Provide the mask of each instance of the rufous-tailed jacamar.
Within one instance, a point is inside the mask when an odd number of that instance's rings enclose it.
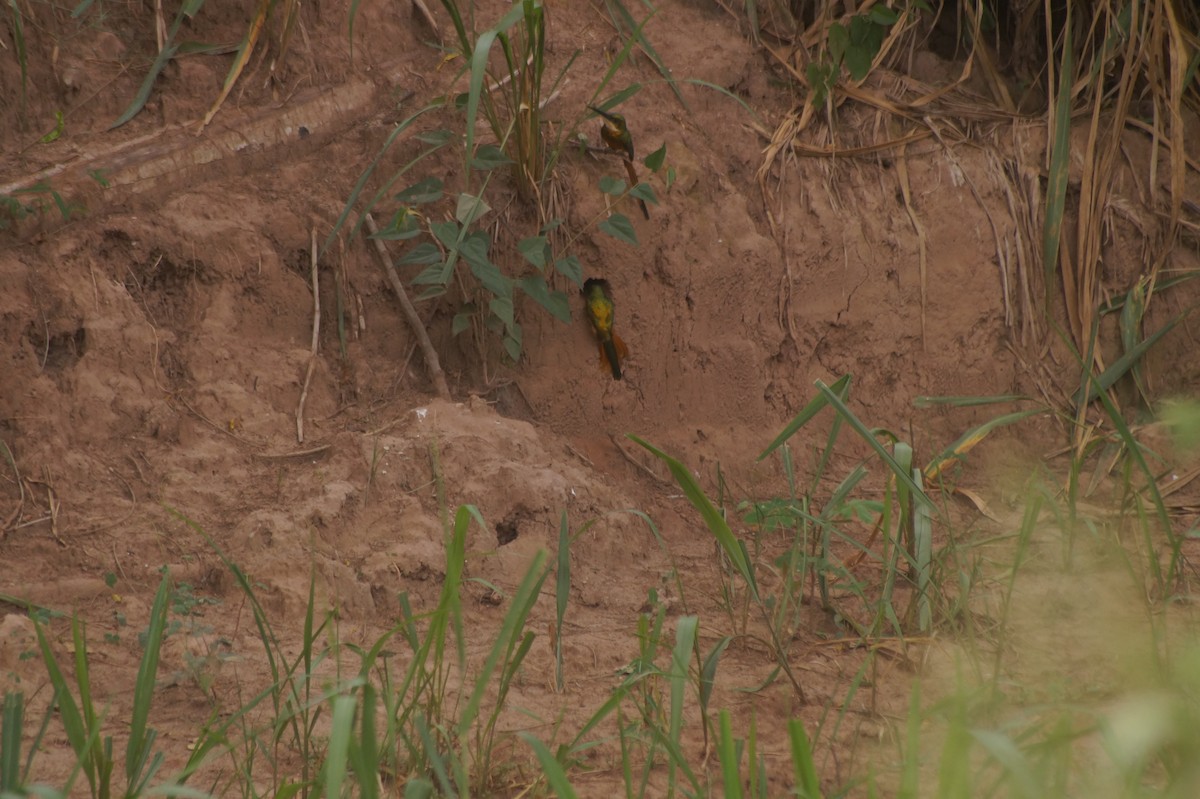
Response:
[[[611,370],[612,377],[617,380],[622,379],[621,360],[628,356],[628,347],[613,330],[614,304],[609,283],[604,279],[589,278],[584,283],[582,291],[585,299],[587,315],[600,346],[600,366]]]
[[[624,116],[618,113],[607,112],[589,104],[588,108],[603,118],[600,134],[602,140],[608,148],[622,155],[631,186],[637,186],[638,180],[634,164],[634,148],[631,135]],[[649,219],[648,209],[643,199],[637,198],[645,219]]]

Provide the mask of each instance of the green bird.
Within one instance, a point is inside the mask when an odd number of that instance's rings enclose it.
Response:
[[[618,113],[607,112],[589,104],[588,108],[603,118],[601,129],[601,139],[610,149],[623,154],[630,162],[635,159],[633,142],[624,116]]]
[[[634,147],[631,134],[629,130],[624,116],[618,113],[604,111],[594,106],[588,105],[589,109],[603,117],[600,133],[601,139],[609,149],[621,154],[623,159],[630,182],[630,186],[636,186],[639,182],[634,165]],[[637,199],[645,219],[650,219],[648,209],[643,199]]]
[[[620,361],[628,356],[628,347],[613,330],[614,308],[610,286],[606,280],[590,278],[584,282],[582,292],[585,299],[587,315],[599,343],[601,368],[610,370],[613,378],[617,380],[622,379]]]

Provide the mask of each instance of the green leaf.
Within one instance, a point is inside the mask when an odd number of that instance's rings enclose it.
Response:
[[[368,237],[387,241],[394,240],[408,240],[422,234],[418,218],[406,208],[402,208],[396,214],[388,226],[379,230],[377,234],[374,234]]]
[[[453,336],[456,336],[463,332],[469,327],[472,313],[465,311],[461,311],[453,317],[451,331]]]
[[[549,249],[547,236],[542,235],[522,239],[518,244],[518,250],[525,259],[540,270],[545,271],[546,264],[551,254]]]
[[[465,237],[459,248],[460,253],[470,263],[491,265],[488,253],[490,246],[490,239],[481,231],[474,231]]]
[[[514,326],[510,331],[509,335],[505,336],[503,344],[506,353],[512,361],[517,362],[519,361],[522,349],[520,330],[519,326]]]
[[[455,218],[466,228],[471,225],[491,210],[490,206],[480,197],[463,193],[459,195],[455,214]]]
[[[579,259],[573,255],[569,255],[555,261],[554,265],[557,272],[570,280],[577,285],[582,286],[583,280],[583,266]]]
[[[1163,336],[1187,316],[1188,310],[1167,321],[1163,326],[1121,356],[1099,376],[1089,380],[1086,386],[1086,394],[1082,388],[1073,396],[1073,401],[1078,405],[1089,403],[1102,392],[1106,391],[1122,376],[1132,368],[1145,353]]]
[[[61,110],[55,110],[56,124],[55,128],[40,138],[40,143],[49,143],[54,141],[60,137],[65,127],[65,122],[63,114]]]
[[[476,261],[468,260],[473,275],[478,279],[485,289],[498,298],[508,299],[511,304],[512,288],[512,280],[507,277],[493,264],[488,261]]]
[[[476,169],[487,170],[514,163],[508,156],[495,145],[491,144],[480,145],[473,160],[472,158],[471,166]]]
[[[834,23],[829,27],[828,38],[828,49],[830,57],[835,65],[842,61],[850,40],[849,34],[846,28],[840,23]]]
[[[791,719],[788,724],[788,729],[791,746],[791,754],[795,775],[797,795],[806,799],[818,799],[822,797],[820,786],[820,781],[817,775],[813,759],[811,745],[803,727],[803,722],[799,719]]]
[[[557,796],[563,799],[576,799],[577,794],[561,765],[554,757],[547,747],[538,739],[526,732],[519,732],[518,736],[523,740],[534,750],[549,785]]]
[[[643,183],[638,183],[630,192],[631,196],[642,200],[654,205],[659,205],[657,197],[653,189],[649,184]]]
[[[760,598],[752,564],[746,557],[746,551],[733,534],[723,514],[717,509],[699,486],[694,476],[682,463],[646,441],[632,434],[628,434],[629,438],[656,456],[667,465],[675,480],[691,503],[700,513],[707,527],[714,536],[734,567],[743,578],[756,601]]]
[[[1052,307],[1051,296],[1057,281],[1056,273],[1059,265],[1059,257],[1070,165],[1071,92],[1074,69],[1073,59],[1074,47],[1071,36],[1070,6],[1068,5],[1063,31],[1063,42],[1059,50],[1062,54],[1054,103],[1054,111],[1050,152],[1050,160],[1046,188],[1042,243],[1042,253],[1045,308],[1048,316]]]
[[[495,297],[489,303],[489,309],[493,314],[504,322],[506,326],[511,327],[514,323],[514,306],[511,298],[507,297]]]
[[[415,135],[416,139],[421,142],[432,146],[439,147],[446,144],[455,138],[455,134],[448,130],[441,129],[437,130],[419,133]]]
[[[900,18],[896,11],[882,4],[877,4],[872,7],[868,13],[870,20],[877,25],[888,26],[894,25]]]
[[[430,264],[440,264],[442,261],[442,253],[433,243],[425,241],[418,244],[401,257],[397,263],[402,265],[415,264],[429,265]]]
[[[457,250],[460,230],[459,225],[454,222],[449,221],[431,222],[430,229],[436,239],[444,245],[449,250]]]
[[[159,75],[166,65],[178,50],[178,45],[172,43],[162,49],[157,56],[130,106],[122,113],[120,117],[109,126],[109,131],[123,125],[139,113],[145,105]]]
[[[172,582],[169,573],[165,571],[151,609],[149,628],[146,637],[145,648],[135,681],[133,709],[125,762],[126,774],[131,795],[137,795],[135,788],[141,783],[145,766],[156,736],[155,731],[147,726],[150,708],[155,694],[156,680],[162,643],[164,637]],[[146,779],[150,777],[156,767],[152,765]]]
[[[624,181],[605,174],[599,179],[598,183],[599,187],[602,192],[611,196],[618,197],[622,196],[626,189],[626,185]]]
[[[862,47],[851,47],[846,51],[845,58],[845,65],[851,76],[855,80],[861,80],[869,74],[873,62],[874,54]]]
[[[444,292],[444,287],[447,279],[444,264],[439,261],[438,263],[431,265],[415,277],[412,281],[413,285],[424,285],[433,284],[438,287],[438,291],[433,294],[428,294],[428,296],[436,296]]]
[[[760,455],[757,460],[761,461],[784,443],[828,404],[824,395],[818,393],[801,411]],[[839,396],[847,396],[851,375],[843,375],[828,389]]]
[[[403,795],[404,799],[431,799],[435,794],[435,787],[429,779],[422,777],[415,777],[407,780],[405,784]]]
[[[571,319],[570,307],[567,297],[563,292],[550,290],[544,278],[540,275],[530,275],[519,280],[518,282],[523,291],[556,318],[566,323],[570,323]]]
[[[409,186],[395,196],[395,200],[401,204],[410,205],[422,204],[437,201],[443,196],[443,182],[435,177],[429,177]]]
[[[627,217],[619,213],[613,213],[609,218],[601,221],[597,227],[604,232],[635,247],[639,246],[635,230]]]
[[[652,171],[657,172],[662,166],[665,160],[667,148],[665,142],[661,147],[646,157],[643,162],[646,167]]]

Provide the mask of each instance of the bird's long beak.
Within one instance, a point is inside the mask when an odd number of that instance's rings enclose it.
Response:
[[[617,123],[617,120],[613,116],[613,115],[601,109],[594,106],[588,105],[587,107],[594,112],[598,114],[606,119],[611,122]]]

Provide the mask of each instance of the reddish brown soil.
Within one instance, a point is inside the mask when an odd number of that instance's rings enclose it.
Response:
[[[2,179],[8,191],[53,168],[50,185],[87,209],[65,223],[53,208],[0,235],[0,435],[16,462],[0,465],[0,591],[86,618],[95,689],[118,720],[130,704],[142,630],[164,565],[202,600],[167,647],[153,719],[174,764],[209,708],[228,709],[263,683],[264,662],[244,600],[213,548],[175,513],[192,520],[250,575],[280,632],[299,635],[311,568],[322,607],[337,608],[342,639],[369,644],[397,619],[402,591],[419,611],[436,601],[445,567],[432,453],[450,506],[474,503],[490,526],[470,532],[466,608],[473,657],[480,656],[507,606],[486,585],[510,594],[537,550],[554,547],[563,510],[573,529],[600,518],[572,547],[573,585],[566,634],[568,692],[556,694],[544,631],[555,610],[548,591],[532,612],[537,641],[513,697],[504,728],[565,735],[600,705],[636,651],[636,620],[653,589],[678,613],[699,614],[705,647],[733,630],[721,606],[712,540],[665,470],[623,434],[635,433],[681,458],[714,496],[719,465],[732,502],[783,490],[779,461],[754,459],[814,394],[813,382],[853,374],[851,408],[867,422],[913,441],[923,461],[995,410],[917,410],[915,396],[1032,393],[1048,373],[1069,390],[1075,373],[1060,352],[1031,374],[1013,352],[1040,357],[1006,313],[1003,287],[1018,271],[997,261],[997,241],[1016,230],[995,152],[1035,174],[1043,159],[1040,121],[979,135],[989,146],[913,146],[905,164],[929,253],[923,292],[917,233],[904,208],[895,159],[796,159],[757,182],[765,138],[792,101],[774,66],[716,5],[666,1],[646,33],[677,75],[723,86],[756,108],[761,125],[717,91],[684,85],[685,110],[643,56],[624,68],[615,85],[646,84],[624,108],[643,154],[664,143],[678,178],[645,221],[629,207],[641,248],[586,232],[575,248],[588,272],[613,284],[619,329],[633,350],[621,383],[604,375],[575,296],[570,327],[526,303],[521,363],[503,364],[496,342],[449,335],[458,296],[420,305],[456,401],[439,401],[371,247],[345,232],[322,262],[320,349],[304,409],[304,443],[297,443],[296,414],[311,338],[310,235],[330,232],[355,183],[395,124],[451,87],[457,63],[442,65],[429,28],[405,3],[362,3],[351,60],[344,3],[305,5],[285,63],[274,72],[257,56],[202,136],[193,132],[220,89],[231,55],[180,57],[159,78],[147,108],[123,128],[106,130],[134,94],[154,54],[153,13],[140,6],[114,6],[100,23],[79,26],[63,10],[34,3],[28,25],[30,82],[25,112],[9,39],[0,55]],[[790,648],[807,693],[804,702],[781,680],[757,695],[735,692],[768,674],[771,660],[754,643],[735,642],[721,664],[717,700],[776,733],[792,715],[814,726],[830,704],[840,705],[864,655],[831,642],[839,628],[814,608]],[[910,660],[883,658],[871,685],[854,695],[848,722],[819,743],[819,763],[831,785],[847,779],[863,746],[889,736],[907,701]],[[581,52],[548,117],[574,120],[620,42],[603,14],[586,4],[553,4],[549,48],[554,67]],[[557,170],[558,211],[577,230],[604,209],[596,182],[612,162],[568,152]],[[33,635],[22,610],[4,603],[0,679],[47,699],[41,661],[19,658]],[[1200,386],[1200,363],[1185,325],[1166,339],[1150,361],[1163,393]],[[499,184],[491,200],[499,263],[518,271],[514,241],[537,230],[532,213]],[[209,3],[189,28],[188,39],[234,42],[244,33],[250,3],[235,11]],[[334,319],[336,269],[363,323],[341,358]],[[582,790],[606,797],[619,777],[610,749],[596,751]],[[238,660],[210,661],[212,686],[192,678],[186,654],[207,656],[217,644]],[[66,741],[54,727],[38,775],[54,780]],[[410,138],[383,157],[377,175],[390,175],[419,151]],[[827,420],[793,442],[805,475]],[[921,52],[914,66],[933,82],[960,69]],[[1056,445],[1060,429],[1026,425],[1029,453]],[[788,775],[783,737],[766,738],[773,774]],[[456,155],[420,168],[455,185]],[[39,144],[59,109],[67,115],[62,137]],[[964,535],[976,521],[966,504],[952,510]],[[1133,252],[1122,220],[1112,258]],[[460,116],[443,111],[425,127],[462,125]],[[65,654],[69,626],[52,623],[54,644]],[[833,465],[839,480],[859,450],[852,446]],[[701,747],[695,708],[689,710],[689,745]],[[1184,306],[1169,298],[1148,330]],[[1105,276],[1123,293],[1132,266]],[[102,191],[86,174],[99,166],[112,184]],[[844,126],[872,124],[847,105]],[[237,147],[245,131],[265,131],[256,144]],[[1177,267],[1196,267],[1195,252],[1180,251]],[[630,513],[648,513],[664,541]],[[519,771],[504,778],[518,788],[530,779]]]

